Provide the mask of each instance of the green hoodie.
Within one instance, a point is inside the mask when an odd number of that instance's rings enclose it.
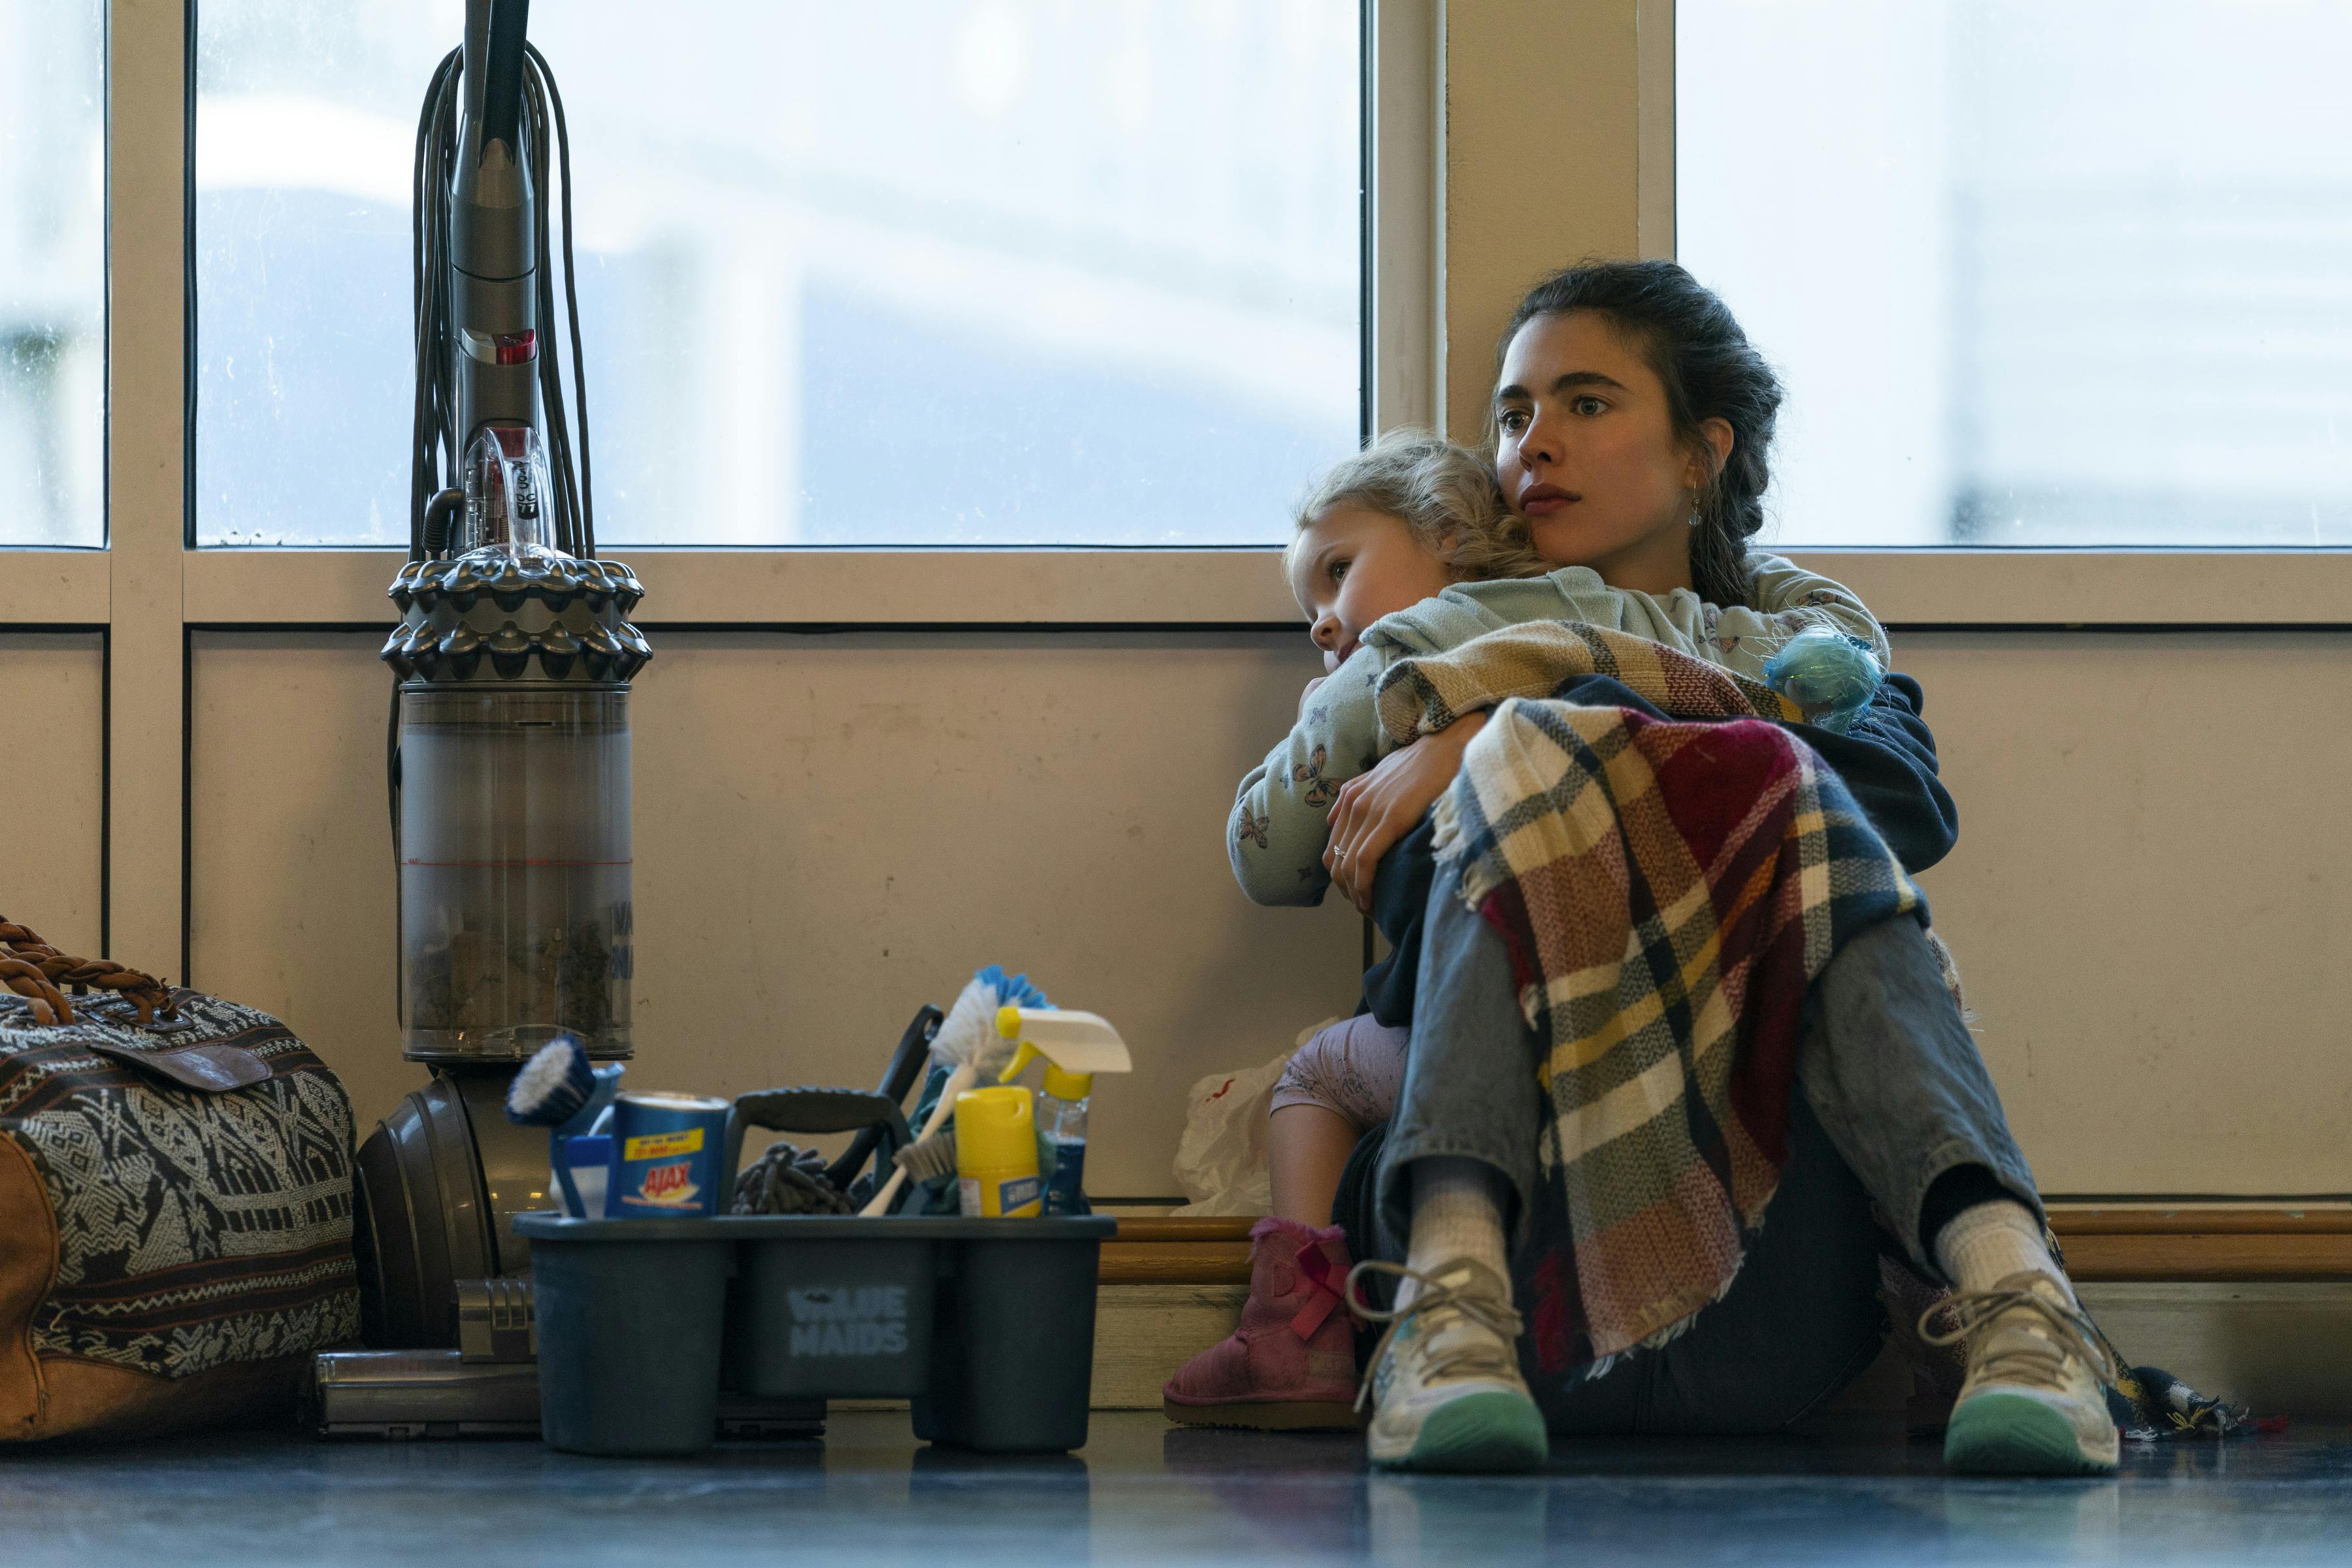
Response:
[[[1322,864],[1331,805],[1341,783],[1370,770],[1393,747],[1378,722],[1374,695],[1380,677],[1401,658],[1451,650],[1491,630],[1539,620],[1576,621],[1640,636],[1760,680],[1766,661],[1807,626],[1822,625],[1868,643],[1885,667],[1890,657],[1885,632],[1860,600],[1842,585],[1772,555],[1751,555],[1757,607],[1717,608],[1684,588],[1662,596],[1610,587],[1589,567],[1566,567],[1543,576],[1465,583],[1378,620],[1363,633],[1359,648],[1315,692],[1292,731],[1243,780],[1228,823],[1227,842],[1234,874],[1249,899],[1268,905],[1318,905],[1330,879]]]

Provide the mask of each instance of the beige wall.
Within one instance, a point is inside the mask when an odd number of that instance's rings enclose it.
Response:
[[[0,803],[5,803],[5,826],[0,826],[0,916],[33,928],[62,951],[82,956],[100,954],[100,895],[103,658],[100,637],[91,634],[0,634],[0,692],[9,693],[10,733],[0,744]]]
[[[2020,1140],[2045,1186],[2060,1193],[2340,1194],[2350,1184],[2345,1132],[2352,1110],[2352,839],[2342,811],[2352,752],[2352,637],[2342,634],[2015,634],[1897,636],[1897,662],[1921,679],[1962,828],[1954,856],[1923,878],[1936,921],[1956,950],[1983,1047]]]
[[[668,635],[634,695],[637,1085],[728,1093],[776,1085],[873,1080],[916,1006],[948,1002],[974,968],[991,961],[1030,971],[1059,1003],[1104,1013],[1131,1042],[1138,1071],[1101,1085],[1088,1176],[1098,1194],[1164,1195],[1184,1091],[1198,1076],[1275,1056],[1302,1025],[1350,1009],[1362,929],[1350,911],[1256,910],[1234,890],[1221,844],[1234,783],[1290,721],[1299,684],[1320,667],[1293,634],[820,636]],[[373,635],[227,634],[198,637],[193,654],[193,965],[198,984],[283,1015],[346,1079],[366,1125],[422,1076],[399,1059],[394,1010],[392,859],[382,780],[387,676]]]
[[[1219,841],[1232,782],[1284,724],[1310,661],[1286,635],[692,635],[669,636],[635,696],[639,1081],[713,1090],[870,1078],[909,1013],[984,961],[1028,967],[1062,1000],[1111,1016],[1137,1047],[1139,1072],[1103,1088],[1091,1173],[1098,1194],[1164,1194],[1186,1085],[1202,1073],[1265,1060],[1302,1025],[1349,1006],[1361,928],[1343,911],[1255,910],[1232,889]],[[2317,716],[2352,713],[2352,637],[2338,634],[2138,636],[1988,633],[1899,636],[1897,661],[1921,677],[1963,823],[1960,848],[1925,879],[1939,925],[1958,952],[1983,1045],[2022,1144],[2053,1193],[2318,1193],[2345,1185],[2340,1128],[2352,1120],[2351,840],[2329,816],[2334,781],[2352,774],[2352,732]],[[194,960],[198,982],[282,1014],[321,1048],[372,1120],[419,1076],[398,1059],[392,1016],[392,868],[380,783],[385,678],[368,636],[200,636],[194,646]]]

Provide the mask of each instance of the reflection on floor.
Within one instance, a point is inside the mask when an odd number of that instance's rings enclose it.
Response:
[[[1095,1563],[2017,1563],[2047,1561],[2336,1563],[2352,1557],[2352,1431],[2314,1428],[2217,1445],[2127,1448],[2122,1475],[2107,1481],[1948,1480],[1931,1444],[1851,1440],[1563,1442],[1543,1475],[1513,1479],[1407,1478],[1367,1473],[1357,1439],[1171,1429],[1154,1413],[1097,1414],[1088,1447],[1068,1458],[987,1458],[915,1444],[902,1414],[837,1414],[825,1443],[731,1447],[689,1462],[566,1458],[528,1442],[322,1445],[280,1435],[189,1440],[117,1450],[0,1450],[0,1559],[13,1568],[235,1563],[629,1564],[635,1568],[782,1561],[824,1566],[929,1560],[940,1568]]]

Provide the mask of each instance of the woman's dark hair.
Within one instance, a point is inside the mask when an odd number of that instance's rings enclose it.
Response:
[[[1709,453],[1700,427],[1707,419],[1723,418],[1734,433],[1731,453],[1699,494],[1691,554],[1694,587],[1703,600],[1719,605],[1748,605],[1753,588],[1746,545],[1764,523],[1762,497],[1769,481],[1769,454],[1783,390],[1773,369],[1747,338],[1727,307],[1675,262],[1650,261],[1586,261],[1543,278],[1520,301],[1497,348],[1498,365],[1519,330],[1536,317],[1589,310],[1603,315],[1635,341],[1664,387],[1674,434],[1702,455]],[[1498,436],[1490,418],[1490,448]]]

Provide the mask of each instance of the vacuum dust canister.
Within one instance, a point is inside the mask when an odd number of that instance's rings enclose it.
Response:
[[[404,616],[382,653],[397,676],[403,1052],[417,1061],[520,1061],[559,1033],[571,1033],[598,1060],[629,1056],[633,925],[629,689],[652,650],[625,618],[643,593],[627,566],[551,549],[528,500],[539,483],[534,432],[523,431],[511,463],[486,456],[455,557],[409,562],[389,593]]]

